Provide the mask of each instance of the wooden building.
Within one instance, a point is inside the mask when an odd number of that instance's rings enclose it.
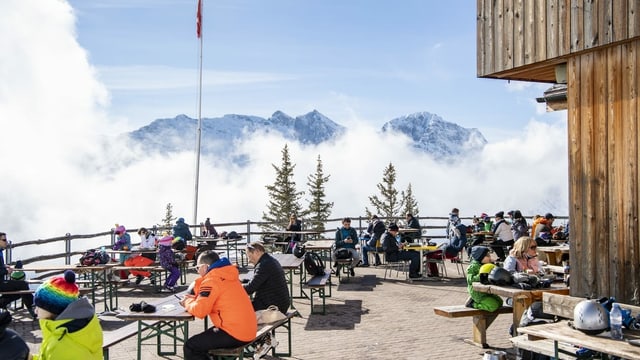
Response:
[[[569,172],[569,212],[571,232],[571,296],[615,296],[619,301],[631,304],[640,304],[640,225],[638,217],[640,208],[640,177],[638,165],[640,157],[640,102],[638,98],[640,87],[640,0],[477,0],[477,77],[552,83],[566,83],[566,102],[556,100],[555,109],[567,109]]]

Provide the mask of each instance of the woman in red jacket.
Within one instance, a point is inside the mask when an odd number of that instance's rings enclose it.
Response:
[[[239,274],[237,268],[231,264],[227,258],[220,259],[216,252],[208,251],[199,256],[197,263],[197,271],[200,277],[195,280],[194,295],[187,295],[179,302],[188,312],[198,318],[203,318],[208,315],[214,326],[197,335],[190,337],[184,345],[184,360],[192,360],[209,359],[207,353],[210,349],[219,348],[232,348],[247,344],[255,338],[257,330],[257,323],[255,313],[250,300],[239,279]]]

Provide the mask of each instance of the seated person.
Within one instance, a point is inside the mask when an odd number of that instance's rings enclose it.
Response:
[[[266,253],[264,246],[261,242],[258,241],[247,244],[247,255],[249,262],[255,266],[253,278],[247,283],[243,285],[248,295],[254,294],[252,302],[254,310],[261,310],[266,309],[271,305],[276,305],[282,313],[286,313],[290,304],[290,295],[284,271],[280,263],[269,254]]]
[[[211,223],[210,218],[206,218],[205,223],[206,232],[206,236],[210,237],[211,238],[217,238],[220,236],[219,235],[215,228],[213,224]],[[213,240],[208,240],[206,241],[210,248],[211,249],[215,249],[216,245],[217,245],[217,241]]]
[[[29,286],[27,282],[23,280],[15,280],[7,277],[15,270],[10,266],[5,264],[3,251],[8,247],[8,242],[6,233],[0,231],[0,291],[9,291],[28,290]],[[23,295],[4,295],[0,296],[0,308],[6,309],[9,304],[17,299],[21,298],[22,302],[29,312],[29,313],[35,320],[36,316],[33,307],[33,294],[25,294]]]
[[[539,266],[539,262],[537,256],[537,242],[528,236],[522,236],[514,244],[512,249],[510,250],[509,255],[506,259],[503,267],[510,272],[525,272],[530,269],[534,274],[538,274],[542,272]]]
[[[133,254],[123,262],[125,266],[149,266],[155,262],[156,257],[156,253],[142,253],[138,254]],[[156,239],[155,235],[145,228],[143,227],[138,230],[141,240],[140,247],[142,249],[156,249]],[[132,270],[129,272],[136,277],[136,285],[140,284],[145,277],[150,278],[152,274],[148,271]]]
[[[411,250],[403,251],[404,243],[399,243],[396,239],[398,234],[399,228],[395,223],[391,223],[382,238],[382,245],[387,261],[391,261],[410,260],[410,266],[409,278],[418,278],[422,276],[419,272],[420,264],[420,255],[418,252]]]
[[[492,247],[498,257],[500,261],[504,261],[506,257],[504,250],[505,247],[509,247],[513,245],[514,241],[513,234],[511,230],[511,226],[508,224],[504,218],[504,211],[499,211],[501,212],[496,213],[494,218],[496,222],[493,224],[492,231],[494,240],[492,243]]]
[[[419,222],[417,218],[412,215],[412,213],[406,213],[406,219],[407,223],[406,228],[411,229],[415,229],[418,231],[412,232],[408,232],[404,234],[403,238],[403,242],[413,243],[417,239],[421,238],[421,227]]]
[[[51,278],[39,286],[34,295],[34,299],[42,333],[42,342],[38,354],[33,354],[33,360],[64,359],[81,359],[92,360],[103,359],[103,332],[94,308],[86,297],[79,297],[79,289],[75,282],[76,276],[72,270],[66,270],[62,276]]]
[[[369,240],[364,244],[362,246],[363,267],[368,267],[369,265],[368,252],[375,252],[375,266],[379,266],[381,262],[380,257],[377,251],[381,248],[381,243],[380,241],[382,236],[386,230],[386,227],[383,222],[379,219],[377,215],[372,215],[371,220],[368,226],[367,232],[370,236]]]
[[[480,269],[483,264],[488,264],[492,262],[490,249],[484,246],[474,246],[471,251],[471,262],[467,270],[467,287],[470,297],[466,304],[466,306],[488,311],[493,312],[500,308],[503,303],[502,299],[497,295],[478,292],[473,289],[473,282],[480,282]]]
[[[213,251],[208,251],[201,254],[197,260],[197,270],[199,277],[194,281],[193,294],[186,295],[180,302],[187,312],[201,319],[208,315],[213,325],[201,333],[190,337],[184,344],[184,360],[205,360],[210,359],[208,351],[215,348],[233,348],[247,344],[255,338],[257,330],[256,316],[250,300],[239,279],[239,273],[236,267],[231,264],[227,258],[219,258],[218,254]]]
[[[287,226],[286,231],[295,231],[297,232],[302,231],[302,222],[298,219],[296,214],[291,214],[289,222]],[[286,253],[291,253],[295,245],[300,242],[302,236],[298,233],[299,234],[291,234],[285,239],[288,243],[287,249]]]
[[[553,244],[550,240],[552,236],[554,217],[551,213],[546,213],[544,217],[540,218],[537,222],[536,226],[532,233],[534,238],[539,246],[549,246]]]
[[[345,216],[342,221],[343,226],[336,231],[335,236],[335,246],[336,250],[343,248],[347,249],[351,253],[351,257],[350,272],[351,276],[355,276],[354,268],[356,267],[360,260],[360,254],[356,248],[356,244],[358,244],[359,240],[357,233],[355,229],[350,227],[351,219]],[[332,261],[335,263],[336,260],[335,251],[332,255]]]
[[[483,214],[479,217],[474,216],[472,221],[472,225],[473,233],[471,238],[467,245],[467,253],[470,258],[471,247],[475,246],[480,245],[485,241],[485,236],[479,233],[484,231],[483,215],[486,216],[486,214]]]
[[[0,358],[7,360],[22,360],[31,359],[29,348],[24,340],[20,336],[18,333],[11,329],[7,328],[12,322],[12,318],[9,312],[3,309],[0,309]]]

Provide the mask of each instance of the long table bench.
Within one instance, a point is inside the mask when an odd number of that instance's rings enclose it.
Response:
[[[307,281],[306,285],[310,290],[310,294],[309,296],[310,300],[311,314],[326,314],[326,297],[332,297],[331,296],[331,271],[326,271],[325,275],[317,275],[313,277]],[[314,312],[314,296],[316,293],[321,300],[322,298],[322,312]],[[325,290],[326,286],[329,286],[329,292],[328,296],[326,295]]]
[[[513,308],[508,306],[503,306],[499,308],[494,312],[490,312],[483,310],[467,307],[464,305],[455,305],[451,306],[442,306],[434,307],[434,314],[450,318],[473,317],[472,331],[473,337],[472,339],[464,339],[465,342],[484,348],[488,348],[487,339],[486,331],[499,314],[510,314],[513,312]]]
[[[288,336],[287,340],[288,348],[286,353],[276,352],[276,347],[271,348],[271,356],[281,356],[290,357],[292,353],[292,344],[291,321],[293,317],[298,315],[297,310],[287,312],[285,319],[269,324],[259,324],[256,336],[250,343],[236,348],[226,349],[213,349],[209,351],[209,354],[214,356],[218,359],[235,359],[237,358],[241,360],[245,358],[245,356],[252,356],[256,345],[262,341],[268,334],[275,334],[275,330],[281,327],[286,328]]]
[[[120,328],[114,330],[108,331],[103,332],[103,356],[104,360],[109,360],[109,349],[110,347],[138,334],[138,326],[136,322],[132,322]]]

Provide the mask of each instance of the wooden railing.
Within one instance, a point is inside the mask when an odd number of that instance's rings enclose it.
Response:
[[[107,231],[90,234],[75,235],[68,233],[63,236],[44,239],[11,242],[6,251],[5,262],[11,264],[18,260],[22,261],[24,265],[59,259],[63,259],[64,264],[68,265],[76,263],[78,259],[87,249],[104,247],[111,247],[115,242],[114,228]],[[222,223],[214,224],[218,232],[227,231],[234,231],[246,238],[248,242],[259,240],[265,235],[273,233],[262,230],[264,225],[284,229],[285,225],[247,220],[243,222]],[[448,217],[418,217],[425,235],[431,239],[444,239]],[[316,238],[334,239],[335,230],[341,226],[342,217],[327,220],[324,232]],[[352,226],[359,232],[366,231],[368,224],[368,217],[352,217]],[[61,243],[59,250],[52,251],[43,251],[42,245],[54,243]],[[194,235],[200,235],[200,225],[189,225]],[[165,229],[151,225],[148,229],[159,235]],[[127,229],[133,235],[137,235],[138,228]],[[471,218],[462,218],[464,224],[471,224]],[[564,218],[566,222],[567,216],[555,218],[560,223]],[[136,239],[132,235],[132,242],[136,244]],[[385,221],[389,219],[380,218]]]

